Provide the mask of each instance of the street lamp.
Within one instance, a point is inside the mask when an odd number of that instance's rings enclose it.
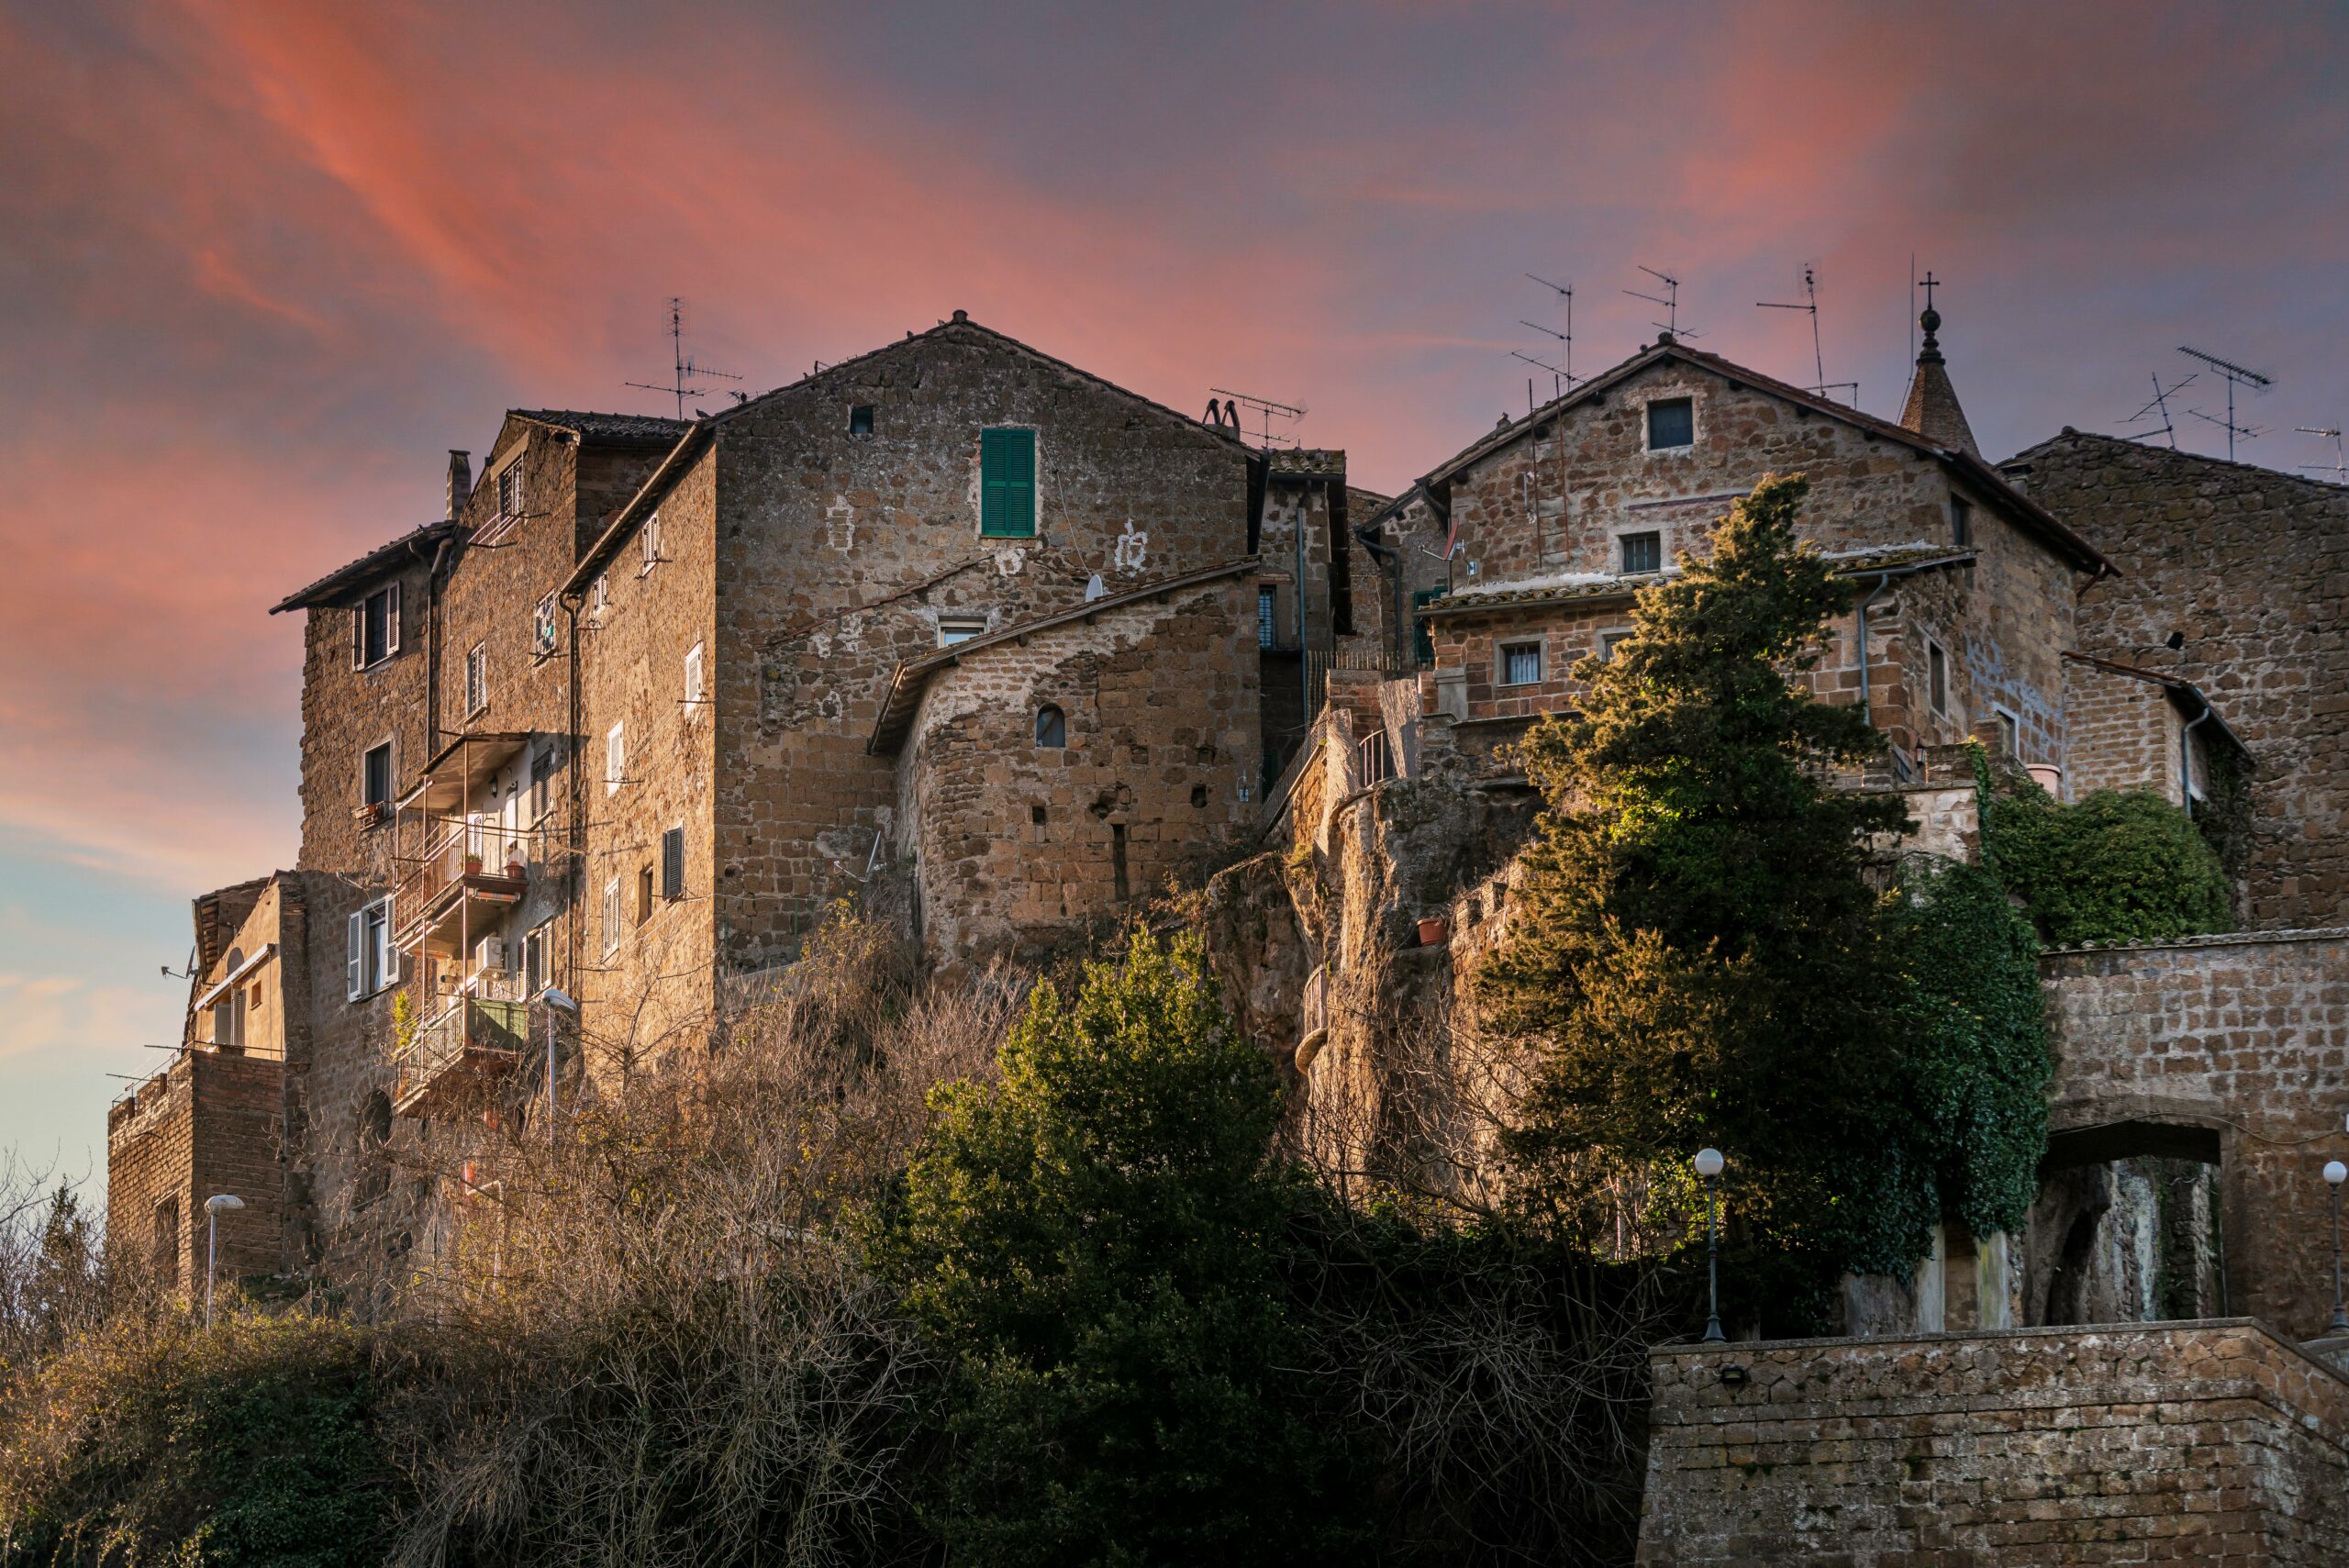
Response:
[[[2344,1312],[2343,1302],[2340,1225],[2341,1191],[2343,1181],[2349,1181],[2349,1166],[2339,1161],[2332,1161],[2323,1167],[2322,1174],[2331,1190],[2333,1268],[2333,1308],[2328,1332],[2349,1333],[2349,1312]]]
[[[540,999],[547,1006],[547,1078],[546,1084],[550,1149],[554,1147],[557,1084],[557,1064],[555,1015],[558,1010],[576,1017],[580,1010],[578,1002],[558,987],[550,984],[540,993]]]
[[[1718,1309],[1717,1234],[1717,1207],[1718,1179],[1724,1168],[1724,1157],[1718,1150],[1708,1147],[1699,1151],[1694,1160],[1695,1170],[1706,1185],[1708,1207],[1708,1255],[1709,1321],[1702,1340],[1708,1343],[1725,1343]]]
[[[217,1241],[218,1217],[223,1210],[241,1210],[245,1206],[243,1200],[236,1195],[225,1193],[213,1195],[206,1199],[204,1206],[207,1216],[207,1255],[206,1305],[206,1323],[208,1329],[213,1322],[215,1281],[217,1262]]]

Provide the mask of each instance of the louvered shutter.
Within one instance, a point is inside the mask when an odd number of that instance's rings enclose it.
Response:
[[[982,534],[998,537],[1031,537],[1035,532],[1034,477],[1035,473],[1035,433],[1025,429],[989,429],[982,431]]]
[[[395,941],[395,906],[392,898],[386,897],[381,905],[379,985],[388,987],[398,983],[400,956]]]
[[[350,915],[347,926],[347,1000],[356,1001],[365,994],[366,925],[364,910]]]
[[[670,901],[683,898],[685,891],[685,845],[682,827],[664,831],[662,836],[662,896]]]
[[[362,599],[351,608],[351,668],[355,670],[364,668],[366,652],[366,601]]]
[[[395,580],[386,589],[386,656],[397,653],[400,648],[401,633],[401,584]]]

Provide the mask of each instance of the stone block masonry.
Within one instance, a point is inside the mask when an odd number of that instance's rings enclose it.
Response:
[[[1653,1401],[1639,1562],[1743,1568],[1796,1562],[1861,1568],[2176,1562],[2267,1565],[2334,1564],[2349,1559],[2349,1382],[2248,1319],[2059,1330],[2011,1329],[1915,1339],[1788,1341],[1660,1349],[1653,1353]]]
[[[167,1285],[200,1293],[206,1267],[205,1199],[222,1192],[240,1196],[246,1207],[220,1217],[218,1270],[223,1282],[281,1269],[283,1064],[275,1059],[191,1050],[114,1105],[108,1117],[108,1217],[113,1234],[153,1263]]]

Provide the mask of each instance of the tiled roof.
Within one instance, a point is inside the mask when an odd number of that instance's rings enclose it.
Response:
[[[457,525],[444,519],[424,525],[398,537],[328,573],[272,606],[271,615],[307,607],[328,601],[359,584],[376,576],[395,562],[408,558],[417,549],[436,544],[460,531]]]
[[[1270,448],[1265,453],[1269,473],[1275,475],[1317,476],[1343,474],[1346,468],[1346,452],[1341,449],[1295,448]]]
[[[576,433],[586,440],[629,444],[662,444],[675,442],[690,427],[691,421],[654,416],[586,411],[511,409],[512,417]]]

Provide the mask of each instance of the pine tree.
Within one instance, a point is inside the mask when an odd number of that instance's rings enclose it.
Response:
[[[1709,1142],[1730,1158],[1723,1196],[1746,1266],[1724,1273],[1753,1311],[1787,1328],[1823,1313],[1831,1279],[1844,1266],[1897,1266],[1918,1252],[1931,1212],[1930,1177],[1904,1157],[1898,1139],[1899,980],[1885,900],[1867,879],[1869,840],[1902,828],[1898,799],[1835,788],[1831,774],[1877,756],[1884,742],[1857,708],[1818,701],[1797,678],[1818,662],[1827,625],[1850,601],[1828,562],[1794,534],[1803,479],[1770,476],[1737,505],[1714,534],[1712,553],[1638,595],[1633,637],[1574,672],[1588,687],[1579,716],[1537,725],[1521,745],[1525,766],[1546,805],[1511,911],[1508,941],[1480,973],[1480,995],[1497,1021],[1532,1044],[1534,1070],[1521,1120],[1508,1140],[1529,1207],[1597,1243],[1614,1231],[1623,1192],[1645,1193],[1650,1208],[1630,1219],[1685,1235],[1688,1156]]]
[[[1195,937],[1165,948],[1138,932],[1119,965],[1090,965],[1073,1007],[1044,984],[1002,1051],[1000,1085],[954,1084],[938,1093],[939,1125],[910,1166],[900,1198],[872,1218],[868,1254],[953,1363],[948,1427],[956,1442],[939,1527],[956,1562],[984,1565],[1264,1563],[1311,1561],[1334,1536],[1319,1496],[1327,1456],[1281,1366],[1297,1364],[1274,1245],[1293,1197],[1269,1151],[1280,1096],[1272,1065],[1230,1026]]]

